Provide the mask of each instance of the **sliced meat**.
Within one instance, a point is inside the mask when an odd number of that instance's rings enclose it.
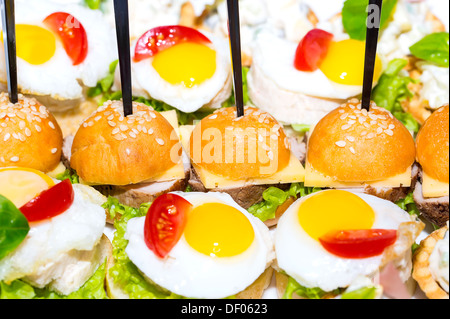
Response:
[[[420,170],[419,166],[415,164],[412,168],[412,176],[411,187],[394,187],[396,188],[388,187],[373,187],[367,184],[364,189],[364,193],[378,197],[395,203],[407,197],[408,194],[414,191],[415,185],[419,175]]]
[[[206,189],[194,169],[191,169],[189,184],[193,191],[200,192],[217,192],[226,193],[230,195],[239,205],[245,209],[248,209],[255,204],[260,203],[263,199],[263,193],[267,188],[272,187],[277,187],[283,190],[287,190],[290,186],[289,184],[265,185],[250,185],[241,187],[233,188],[224,188]]]
[[[294,136],[292,136],[288,138],[291,146],[291,150],[295,156],[295,157],[299,159],[303,166],[305,166],[306,161],[307,149],[307,145],[306,136],[302,137]]]
[[[414,194],[414,200],[418,209],[423,217],[430,222],[440,227],[444,227],[449,220],[449,196],[442,197],[438,198],[424,198],[422,190],[421,177],[416,183]]]
[[[63,163],[66,168],[70,168],[70,164],[72,145],[74,140],[74,136],[72,135],[68,135],[68,136],[64,138],[63,143],[61,159],[62,164]]]

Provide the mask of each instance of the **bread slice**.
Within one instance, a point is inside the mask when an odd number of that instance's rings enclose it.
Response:
[[[418,283],[422,290],[429,299],[449,299],[449,294],[444,290],[440,286],[433,278],[429,268],[429,258],[432,253],[437,242],[445,237],[445,235],[448,230],[448,225],[435,231],[422,241],[419,248],[418,248],[413,257],[413,277]]]

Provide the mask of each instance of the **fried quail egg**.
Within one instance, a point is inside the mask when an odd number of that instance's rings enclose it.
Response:
[[[191,298],[217,299],[232,296],[244,290],[249,286],[268,268],[274,257],[273,246],[268,228],[263,223],[236,204],[229,195],[218,193],[175,193],[192,204],[193,208],[187,216],[187,221],[181,239],[164,259],[158,258],[152,251],[148,249],[144,241],[144,231],[145,217],[132,219],[129,221],[125,238],[129,240],[126,252],[131,260],[144,276],[161,287],[179,295]]]
[[[232,88],[232,83],[230,49],[228,43],[225,39],[204,33],[211,43],[199,43],[183,41],[167,49],[160,51],[152,57],[137,62],[134,58],[132,62],[133,86],[133,95],[161,101],[187,114],[202,109],[217,109],[231,96]],[[117,75],[115,88],[119,88],[119,78]],[[134,56],[136,41],[132,46],[132,56]]]
[[[46,267],[51,269],[52,265],[62,263],[61,259],[75,254],[75,251],[92,251],[99,242],[103,234],[106,221],[106,215],[104,209],[97,203],[105,200],[102,195],[87,186],[81,185],[73,185],[74,193],[74,202],[68,210],[61,214],[50,219],[39,222],[30,223],[30,230],[27,236],[24,240],[15,250],[0,261],[0,281],[4,281],[8,283],[21,278],[35,275],[42,271],[42,267]],[[51,279],[53,275],[47,276]]]
[[[383,254],[367,258],[344,258],[329,252],[318,239],[331,231],[340,230],[384,229],[389,230],[398,230],[402,223],[412,222],[414,218],[394,204],[370,195],[356,193],[340,190],[326,190],[301,198],[289,208],[279,221],[275,236],[275,245],[278,267],[284,271],[301,285],[310,288],[320,288],[325,291],[330,292],[336,289],[349,287],[359,276],[365,276],[370,278],[376,274],[383,262]]]
[[[58,100],[66,100],[79,99],[83,97],[83,87],[95,87],[97,82],[108,74],[110,63],[117,59],[115,36],[114,31],[107,25],[100,10],[91,10],[81,5],[72,3],[66,4],[51,1],[19,0],[16,3],[16,30],[17,50],[18,84],[22,93],[40,96],[49,96]],[[71,23],[77,28],[79,22],[85,31],[87,38],[87,54],[82,62],[75,65],[66,50],[64,40],[43,21],[48,17],[57,12],[69,13],[73,19],[65,23]],[[2,83],[6,83],[6,69],[3,45],[0,54],[0,78]],[[74,41],[68,41],[70,45],[74,45]]]

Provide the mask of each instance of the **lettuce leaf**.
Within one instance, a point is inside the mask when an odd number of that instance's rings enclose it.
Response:
[[[373,92],[373,100],[379,107],[383,107],[389,111],[410,130],[416,133],[419,131],[420,127],[419,123],[414,119],[412,115],[404,111],[401,105],[402,101],[412,98],[415,95],[409,90],[408,85],[415,82],[413,79],[408,76],[404,76],[400,74],[403,69],[408,63],[408,61],[404,59],[394,59],[388,64],[387,68],[380,78],[378,83]]]
[[[303,298],[310,299],[323,299],[329,297],[341,296],[341,299],[375,299],[376,297],[377,287],[364,287],[360,289],[353,291],[348,292],[344,289],[336,289],[330,292],[326,292],[319,288],[307,288],[299,284],[296,280],[289,276],[288,283],[284,294],[282,299],[292,299],[294,293]]]
[[[297,198],[300,194],[301,197],[314,193],[323,189],[317,188],[311,188],[305,187],[303,183],[293,183],[288,191],[284,191],[280,189],[275,187],[271,187],[264,191],[263,196],[264,200],[260,203],[254,205],[248,209],[249,212],[264,222],[270,219],[275,218],[277,209],[287,201],[291,197]]]
[[[364,287],[357,290],[343,293],[341,296],[341,299],[375,299],[376,297],[377,288],[375,287]]]
[[[415,44],[410,47],[411,54],[418,58],[435,64],[441,67],[449,67],[449,32],[436,32],[438,33],[433,33],[426,36]]]
[[[95,272],[91,277],[79,290],[74,292],[67,296],[62,296],[47,289],[41,289],[35,288],[29,284],[19,280],[15,280],[9,286],[3,282],[0,282],[0,299],[108,299],[104,285],[106,274],[106,260]]]
[[[414,192],[410,192],[405,198],[405,199],[400,200],[397,202],[396,203],[399,207],[409,213],[410,215],[414,216],[419,216],[420,214],[420,212],[417,207],[414,200],[413,193]]]
[[[328,295],[339,295],[340,291],[339,289],[332,292],[326,292],[319,288],[307,288],[299,284],[296,280],[289,276],[288,283],[284,294],[282,299],[292,299],[294,293],[303,298],[310,299],[321,299]]]
[[[351,39],[363,41],[366,39],[366,30],[368,15],[368,10],[369,0],[346,0],[343,7],[342,14],[342,20],[344,29],[349,35]],[[384,0],[381,14],[380,23],[380,29],[384,28],[388,23],[393,13],[397,3],[397,0]]]
[[[66,169],[65,172],[62,173],[56,176],[56,179],[63,181],[67,179],[69,179],[72,184],[79,184],[80,182],[79,176],[77,174],[74,170],[70,169]]]
[[[89,7],[89,8],[93,10],[97,10],[100,9],[102,3],[106,1],[107,0],[84,0],[85,5]]]
[[[125,251],[129,241],[124,238],[128,221],[133,218],[146,216],[151,204],[144,204],[138,209],[119,204],[117,199],[110,197],[103,207],[108,210],[113,218],[119,214],[120,218],[116,220],[114,225],[116,229],[113,241],[113,256],[115,259],[115,264],[110,270],[110,274],[116,284],[117,284],[129,295],[131,299],[179,299],[181,297],[162,289],[157,286],[150,283],[143,277],[137,268],[128,257]]]

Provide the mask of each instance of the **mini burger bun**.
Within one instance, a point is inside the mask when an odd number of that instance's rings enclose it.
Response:
[[[146,105],[139,103],[133,103],[133,114],[127,117],[123,117],[123,105],[121,101],[109,101],[92,114],[80,127],[74,138],[72,147],[71,166],[85,183],[93,185],[113,185],[120,186],[145,182],[167,171],[178,163],[181,150],[179,139],[173,127],[162,115]]]
[[[273,274],[273,269],[269,266],[265,271],[256,281],[243,291],[236,295],[236,299],[261,299],[263,296],[265,290],[267,289],[271,282]],[[115,263],[113,259],[109,259],[108,262],[106,276],[106,284],[108,296],[112,299],[130,299],[129,295],[121,288],[119,284],[115,282],[111,275],[110,269],[114,266]]]
[[[441,182],[449,183],[449,104],[443,106],[433,113],[426,121],[419,132],[416,140],[417,156],[417,160],[421,165],[425,173],[431,177]]]
[[[0,167],[23,167],[35,169],[47,173],[53,171],[60,163],[63,140],[63,137],[61,129],[53,115],[48,111],[46,107],[40,104],[37,100],[28,98],[20,94],[18,103],[12,104],[7,93],[2,93],[0,96],[0,139],[1,143],[0,152]]]
[[[373,102],[369,112],[361,108],[361,102],[354,99],[332,111],[321,120],[315,127],[309,140],[307,159],[313,168],[323,174],[339,181],[352,182],[369,182],[383,180],[404,173],[415,161],[415,143],[411,134],[402,123],[386,110],[376,106]]]
[[[203,119],[194,129],[190,139],[190,157],[195,164],[216,175],[232,180],[252,179],[272,175],[277,172],[265,173],[268,167],[274,167],[280,170],[289,164],[291,153],[288,139],[281,124],[271,115],[253,107],[245,107],[245,115],[237,118],[237,109],[233,107],[218,110],[211,115]],[[220,153],[216,150],[221,147]],[[219,146],[217,148],[211,145]]]

